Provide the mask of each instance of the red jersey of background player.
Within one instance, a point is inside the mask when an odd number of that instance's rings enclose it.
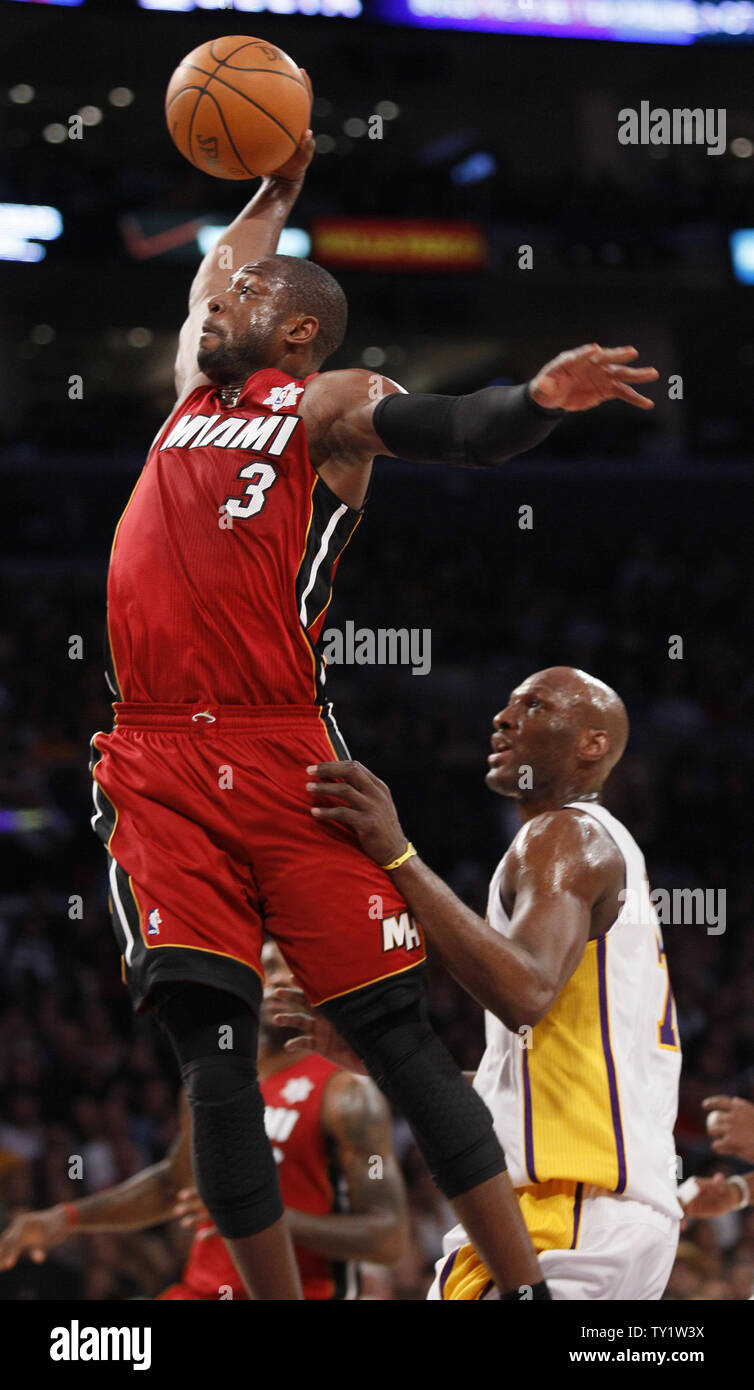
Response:
[[[304,424],[296,410],[310,376],[298,381],[273,368],[253,373],[240,389],[201,384],[183,398],[155,437],[142,472],[115,532],[108,581],[109,682],[117,700],[166,704],[253,705],[321,703],[322,661],[316,652],[338,560],[362,514],[337,499],[310,463]]]
[[[331,1076],[341,1069],[314,1053],[273,1074],[259,1085],[265,1102],[265,1124],[276,1157],[283,1205],[312,1215],[325,1215],[337,1209],[340,1201],[339,1182],[323,1132],[320,1115],[324,1090]],[[198,1223],[180,1284],[169,1287],[159,1298],[166,1300],[219,1300],[231,1290],[233,1300],[247,1297],[226,1245],[207,1219]],[[325,1256],[297,1247],[296,1252],[304,1296],[308,1300],[348,1299],[357,1297],[358,1285],[355,1265],[331,1261]]]

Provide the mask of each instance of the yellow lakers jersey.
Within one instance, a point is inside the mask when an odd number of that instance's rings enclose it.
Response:
[[[474,1085],[493,1115],[496,1131],[506,1154],[511,1181],[517,1189],[556,1181],[592,1184],[678,1217],[676,1156],[673,1133],[677,1110],[681,1052],[661,930],[651,901],[643,855],[625,827],[599,804],[578,802],[572,808],[598,821],[612,838],[625,861],[625,883],[619,915],[602,937],[590,941],[580,962],[547,1015],[533,1027],[513,1034],[493,1015],[486,1013],[486,1048]],[[502,860],[490,883],[488,919],[493,929],[506,936],[511,927],[500,898]]]

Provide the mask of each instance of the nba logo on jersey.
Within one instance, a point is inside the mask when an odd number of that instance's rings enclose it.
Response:
[[[153,908],[148,915],[148,935],[160,935],[161,916],[158,908]]]
[[[269,394],[262,404],[272,406],[273,411],[295,407],[297,403],[298,396],[303,393],[304,387],[298,387],[292,382],[282,386],[276,386],[271,389]]]
[[[290,1105],[299,1104],[307,1100],[310,1094],[315,1088],[315,1083],[307,1077],[303,1076],[290,1079],[280,1093],[282,1098]]]

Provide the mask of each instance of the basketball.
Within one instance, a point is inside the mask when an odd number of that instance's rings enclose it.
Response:
[[[166,93],[165,108],[168,130],[179,151],[200,170],[221,179],[243,180],[271,173],[293,155],[308,125],[310,114],[310,92],[299,68],[287,54],[269,42],[245,36],[224,36],[197,47],[186,56],[173,73]]]

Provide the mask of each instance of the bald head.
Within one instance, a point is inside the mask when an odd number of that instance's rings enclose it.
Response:
[[[534,682],[542,682],[559,691],[564,700],[569,703],[572,711],[575,731],[579,726],[605,733],[609,744],[601,760],[603,768],[603,781],[622,756],[626,746],[629,732],[629,721],[624,703],[615,691],[603,682],[580,669],[562,666],[557,666],[538,673],[529,679]]]
[[[616,692],[600,680],[576,668],[557,666],[532,674],[511,693],[506,707],[495,716],[487,784],[495,791],[522,801],[543,798],[561,805],[571,798],[598,793],[626,748],[629,726],[624,704]]]

